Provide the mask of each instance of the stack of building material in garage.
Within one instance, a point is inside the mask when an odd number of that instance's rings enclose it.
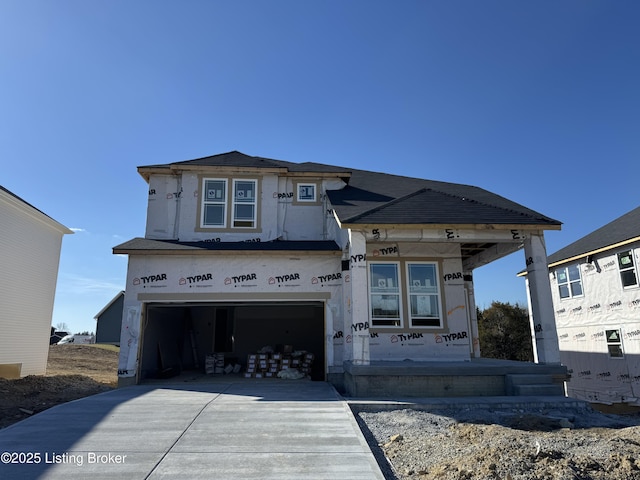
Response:
[[[314,355],[307,352],[293,352],[291,353],[253,353],[248,355],[247,360],[247,366],[245,374],[245,378],[274,378],[278,377],[278,373],[284,370],[293,368],[298,370],[306,376],[310,376]]]
[[[220,374],[224,373],[224,353],[212,353],[214,354],[207,355],[205,361],[205,374]]]

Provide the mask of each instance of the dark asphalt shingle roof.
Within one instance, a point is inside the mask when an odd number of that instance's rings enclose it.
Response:
[[[221,251],[238,252],[258,251],[265,252],[291,251],[330,252],[341,252],[339,247],[335,241],[286,241],[276,240],[268,242],[182,242],[174,240],[156,240],[137,237],[112,248],[114,254],[125,253],[133,253],[137,251],[146,251],[180,253],[191,254],[197,252]]]
[[[345,224],[504,224],[535,225],[555,227],[561,225],[559,221],[552,219],[505,198],[474,186],[427,180],[359,170],[353,170],[348,186],[341,190],[328,191],[327,194],[340,221]]]
[[[640,207],[636,208],[594,231],[548,256],[548,263],[551,264],[567,259],[587,254],[631,239],[640,237]]]
[[[322,173],[336,174],[348,184],[344,189],[326,191],[332,206],[342,224],[395,224],[418,225],[436,224],[459,225],[481,224],[524,225],[558,228],[562,223],[493,193],[474,186],[407,177],[315,163],[295,163],[246,155],[237,151],[164,165],[153,165],[138,168],[170,169],[182,166],[207,166],[261,168],[282,168],[289,172]]]
[[[278,168],[293,172],[326,173],[343,173],[348,175],[351,170],[347,168],[309,162],[297,163],[254,156],[250,156],[237,151],[230,152],[184,161],[167,164],[142,166],[137,168],[167,168],[183,166],[207,166],[230,167],[263,168]]]

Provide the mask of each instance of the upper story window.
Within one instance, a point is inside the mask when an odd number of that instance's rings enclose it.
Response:
[[[556,278],[558,286],[560,298],[562,299],[567,298],[571,298],[583,295],[581,276],[578,264],[565,267],[556,270]]]
[[[200,228],[217,228],[221,229],[232,228],[257,228],[257,214],[258,206],[257,201],[258,181],[254,179],[203,178],[202,183],[202,199],[200,221]]]
[[[369,286],[371,323],[373,327],[398,327],[402,326],[399,263],[369,263]]]
[[[638,279],[632,250],[617,253],[618,265],[623,288],[633,287],[638,286]]]
[[[251,228],[255,228],[256,224],[256,192],[257,180],[234,180],[233,207],[233,227]]]
[[[406,267],[407,271],[409,302],[409,318],[411,327],[436,327],[441,328],[443,324],[440,308],[440,295],[438,283],[438,274],[437,263],[408,263]]]
[[[297,183],[297,202],[316,202],[317,199],[316,194],[316,183]]]
[[[203,227],[219,227],[223,228],[226,226],[227,196],[227,179],[205,179],[203,183],[203,195],[202,216],[201,223]]]

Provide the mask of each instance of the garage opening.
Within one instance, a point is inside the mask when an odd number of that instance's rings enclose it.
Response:
[[[186,372],[204,372],[206,356],[215,353],[224,353],[225,364],[239,364],[245,372],[248,354],[256,353],[265,347],[270,347],[277,353],[283,352],[286,346],[292,346],[295,351],[306,351],[314,355],[311,373],[312,380],[325,380],[325,319],[324,304],[320,302],[297,303],[267,303],[147,304],[142,335],[142,348],[140,360],[140,379],[167,378]]]

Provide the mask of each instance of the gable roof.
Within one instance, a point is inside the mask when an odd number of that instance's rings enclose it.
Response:
[[[401,176],[310,162],[296,163],[246,155],[237,151],[162,165],[150,165],[138,168],[139,173],[147,180],[152,173],[169,173],[186,169],[194,170],[214,167],[232,169],[262,169],[287,174],[312,174],[338,176],[348,185],[344,189],[326,191],[336,216],[342,225],[391,224],[414,225],[474,225],[478,224],[532,226],[548,229],[559,229],[561,223],[498,195],[473,186]]]
[[[548,256],[548,261],[549,265],[562,263],[580,258],[612,248],[616,246],[634,241],[640,240],[640,207],[638,207],[619,217],[618,218]]]
[[[125,293],[124,291],[120,291],[115,297],[102,308],[100,312],[97,313],[94,317],[94,319],[98,320],[99,318],[121,298],[124,297]]]
[[[548,228],[559,228],[561,223],[498,195],[477,187],[466,185],[407,177],[359,170],[353,170],[348,186],[341,190],[328,191],[327,194],[342,225],[363,224],[455,225],[491,224],[500,225],[533,225]]]

